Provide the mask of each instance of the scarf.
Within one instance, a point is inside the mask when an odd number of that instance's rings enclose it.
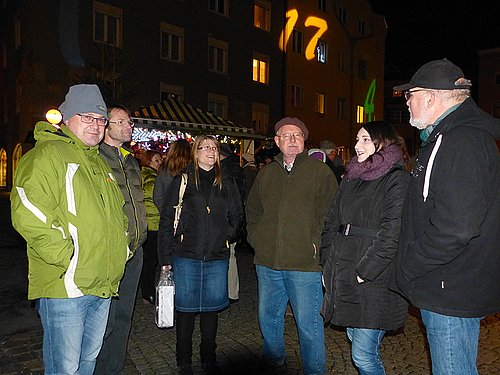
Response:
[[[347,176],[348,180],[359,179],[366,181],[370,181],[378,179],[380,177],[385,175],[398,161],[403,160],[403,152],[397,145],[391,144],[385,149],[375,152],[372,156],[361,163],[357,161],[357,156],[354,156],[350,161],[346,168],[347,172]]]

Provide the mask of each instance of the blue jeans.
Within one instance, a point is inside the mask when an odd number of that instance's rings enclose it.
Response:
[[[256,269],[259,287],[259,323],[264,342],[263,353],[264,360],[278,366],[284,364],[285,359],[284,338],[284,320],[287,303],[290,301],[298,329],[303,371],[304,375],[310,375],[314,374],[323,375],[326,370],[326,360],[324,340],[324,323],[320,311],[323,295],[322,291],[321,272],[280,271],[257,265]]]
[[[131,329],[133,316],[138,288],[143,262],[143,249],[140,247],[135,250],[135,255],[126,263],[124,274],[120,282],[118,293],[119,297],[113,297],[111,301],[107,325],[101,350],[97,358],[95,370],[95,375],[110,374],[116,374],[120,372],[125,364],[128,342]]]
[[[385,375],[384,367],[380,355],[380,345],[385,333],[385,330],[357,328],[347,328],[347,335],[352,344],[352,358],[354,363],[359,371],[360,375]]]
[[[76,298],[40,298],[38,308],[44,330],[43,345],[43,356],[45,375],[58,374],[70,374],[93,375],[96,359],[102,344],[107,321],[111,298],[106,299],[90,295]]]
[[[427,338],[429,344],[432,363],[432,371],[433,375],[453,375],[457,374],[466,375],[477,375],[478,371],[476,366],[480,328],[480,322],[482,318],[465,318],[448,316],[422,309],[420,309],[422,320],[426,328]]]

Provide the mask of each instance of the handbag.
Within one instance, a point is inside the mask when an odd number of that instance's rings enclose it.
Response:
[[[180,218],[182,209],[183,201],[183,196],[187,185],[188,177],[186,173],[183,173],[181,177],[181,182],[179,190],[179,198],[178,203],[175,207],[174,205],[175,210],[173,226],[173,232],[175,236],[176,232]]]

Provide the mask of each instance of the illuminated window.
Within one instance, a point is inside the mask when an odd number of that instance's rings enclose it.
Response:
[[[0,151],[0,187],[6,187],[7,177],[7,155],[6,150],[2,148]]]
[[[260,0],[255,2],[254,7],[254,26],[261,29],[266,31],[270,31],[271,17],[271,8],[270,3]]]
[[[181,28],[163,23],[161,25],[161,46],[160,48],[161,58],[177,62],[183,62],[183,58],[184,30]]]
[[[210,38],[209,37],[208,58],[208,70],[212,71],[225,74],[227,71],[228,61],[227,63],[228,49],[228,45],[226,42]]]
[[[258,53],[254,53],[252,71],[252,78],[254,82],[258,82],[264,84],[269,84],[269,57]]]
[[[323,114],[325,114],[326,110],[326,95],[318,92],[316,92],[316,107],[315,109],[316,113]]]
[[[252,121],[254,128],[257,132],[263,133],[267,133],[269,124],[269,105],[260,103],[252,103]]]
[[[225,0],[209,0],[209,10],[213,12],[218,14],[227,16],[228,14],[228,10],[226,5],[227,1]]]
[[[303,106],[303,89],[301,86],[292,84],[291,87],[291,103],[292,107],[301,109]]]
[[[122,27],[123,13],[121,9],[110,5],[94,1],[94,10],[93,14],[94,18],[94,26],[93,31],[94,37],[94,41],[105,44],[111,45],[117,47],[122,47]]]
[[[181,86],[173,85],[164,83],[160,83],[160,100],[162,101],[166,99],[175,98],[182,100],[184,99],[184,88]]]
[[[22,147],[20,143],[18,143],[15,147],[13,152],[12,159],[12,180],[14,180],[15,174],[19,163],[22,156]]]
[[[327,10],[327,1],[325,0],[318,0],[318,6],[319,10],[320,10],[324,12],[328,11]]]
[[[365,118],[365,111],[363,106],[358,105],[357,107],[357,111],[356,122],[359,123],[364,123]]]
[[[337,118],[340,119],[345,120],[346,118],[346,111],[347,101],[345,98],[339,97],[337,101]]]
[[[325,64],[327,60],[327,43],[321,40],[318,40],[318,45],[317,43],[316,51],[317,61],[321,63]]]
[[[347,72],[347,58],[345,54],[341,51],[339,51],[338,54],[338,71],[341,72]]]
[[[293,51],[298,53],[303,54],[304,48],[304,33],[296,29],[294,29],[292,35],[292,49]]]
[[[228,101],[226,96],[224,96],[216,94],[209,93],[208,96],[208,111],[213,113],[224,118],[227,118],[227,113]]]
[[[339,7],[338,9],[338,13],[339,19],[342,24],[347,24],[347,12],[345,8]]]

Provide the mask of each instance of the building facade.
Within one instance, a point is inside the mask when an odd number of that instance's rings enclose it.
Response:
[[[382,16],[374,14],[366,0],[339,1],[327,0],[252,1],[218,0],[191,1],[185,0],[144,1],[122,0],[27,0],[23,1],[3,0],[2,5],[2,69],[0,74],[3,102],[0,112],[0,187],[10,188],[18,160],[33,144],[32,132],[34,125],[51,108],[57,108],[71,84],[97,82],[107,102],[123,103],[133,111],[174,96],[194,106],[214,113],[240,126],[251,128],[258,134],[272,136],[272,125],[283,116],[295,116],[304,120],[310,129],[310,145],[317,146],[322,139],[330,139],[348,149],[352,147],[359,123],[383,117],[383,73],[386,27]]]

